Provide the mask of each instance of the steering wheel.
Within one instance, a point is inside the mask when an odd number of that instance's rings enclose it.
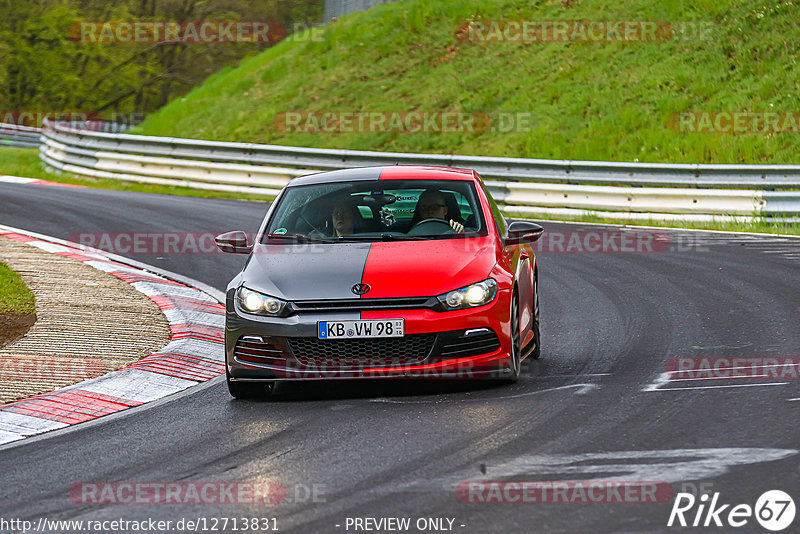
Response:
[[[409,235],[443,234],[451,234],[456,232],[447,221],[436,218],[427,218],[429,219],[424,219],[415,224],[408,232]]]
[[[312,228],[308,233],[317,232],[321,235],[326,235],[324,231],[319,228],[306,217],[305,211],[301,211],[297,219],[302,221]]]

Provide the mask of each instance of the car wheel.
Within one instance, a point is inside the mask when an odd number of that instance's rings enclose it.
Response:
[[[519,379],[521,371],[521,337],[519,321],[519,315],[518,298],[515,292],[512,299],[511,318],[511,353],[510,362],[511,374],[506,381],[510,383],[514,383]]]
[[[538,360],[540,356],[541,343],[540,328],[539,301],[538,292],[538,281],[534,280],[534,292],[533,315],[533,325],[534,341],[535,345],[533,350],[530,354],[530,357],[534,360]]]
[[[274,382],[246,382],[232,381],[230,376],[226,374],[227,386],[230,394],[237,399],[256,399],[269,397],[272,393],[274,389]]]

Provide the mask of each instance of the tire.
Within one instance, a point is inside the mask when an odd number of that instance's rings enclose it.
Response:
[[[270,396],[274,390],[275,385],[274,382],[246,382],[232,381],[230,376],[226,375],[227,386],[230,394],[235,398],[240,399],[253,399],[266,398]]]
[[[521,337],[519,319],[519,313],[518,298],[515,292],[512,298],[511,319],[511,341],[510,339],[511,350],[510,361],[511,375],[503,380],[508,383],[514,383],[518,381],[521,373]]]
[[[534,280],[534,292],[533,315],[533,323],[534,341],[535,345],[533,350],[529,356],[534,360],[538,360],[540,357],[541,346],[540,325],[539,305],[538,288],[538,280]]]

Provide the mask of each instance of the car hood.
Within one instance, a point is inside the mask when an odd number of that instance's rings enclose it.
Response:
[[[363,283],[370,285],[370,291],[360,298],[382,298],[438,295],[487,278],[496,261],[494,246],[485,238],[415,241],[315,244],[257,245],[242,275],[243,284],[251,289],[287,300],[317,300],[358,298],[352,291],[354,284]]]

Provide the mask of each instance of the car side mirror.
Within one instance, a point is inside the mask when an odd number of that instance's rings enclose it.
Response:
[[[215,237],[215,242],[217,246],[222,252],[231,253],[248,254],[252,252],[253,246],[248,243],[247,233],[240,231],[233,231],[231,232],[224,233]]]
[[[544,231],[543,227],[535,223],[528,221],[514,221],[508,225],[506,243],[511,244],[531,243],[536,241],[540,238]]]

